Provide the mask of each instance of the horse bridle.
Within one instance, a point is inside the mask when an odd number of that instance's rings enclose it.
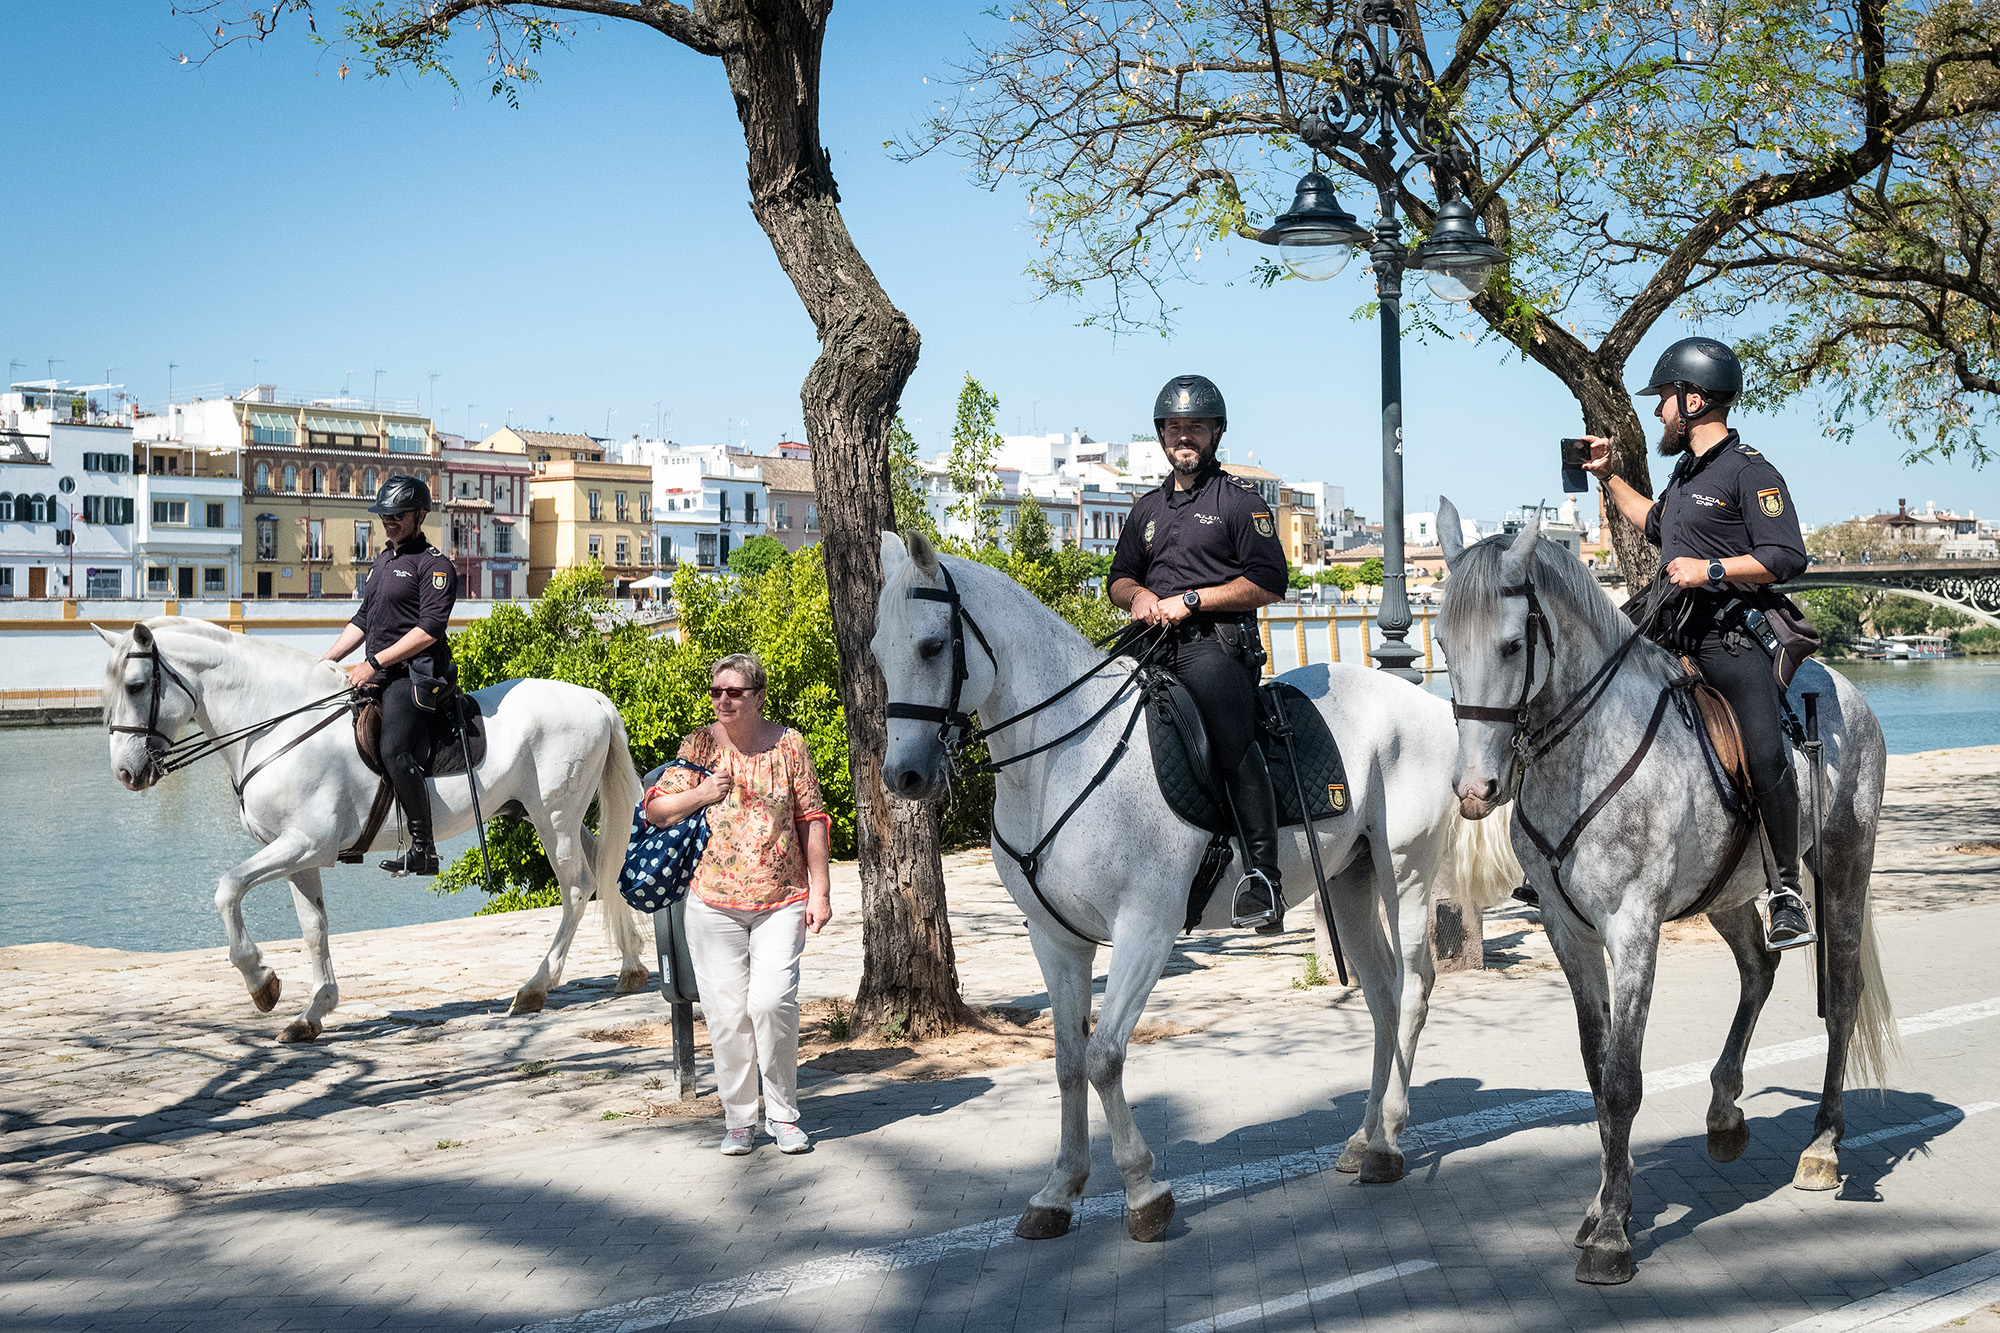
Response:
[[[143,653],[135,653],[130,656],[152,661],[153,665],[147,723],[144,727],[125,725],[109,725],[108,730],[113,733],[145,735],[147,748],[156,760],[164,761],[173,754],[177,746],[186,747],[186,742],[176,742],[158,728],[158,723],[166,679],[170,677],[188,696],[192,705],[199,706],[199,698],[181,673],[170,665],[160,652],[156,637]],[[163,771],[174,771],[162,762]]]
[[[1503,597],[1524,597],[1528,603],[1526,630],[1524,637],[1524,673],[1519,698],[1512,708],[1461,704],[1454,698],[1451,705],[1455,721],[1470,720],[1513,724],[1510,746],[1515,757],[1510,783],[1509,798],[1517,795],[1531,759],[1531,730],[1529,726],[1529,705],[1533,696],[1537,637],[1545,644],[1551,664],[1554,660],[1553,636],[1532,582],[1502,587]]]
[[[939,722],[938,740],[951,752],[969,744],[975,735],[970,715],[961,708],[963,686],[969,678],[964,630],[968,627],[997,671],[997,658],[977,622],[966,610],[948,568],[940,562],[937,568],[944,585],[942,589],[919,587],[911,589],[907,595],[914,600],[934,601],[946,604],[950,611],[950,648],[952,655],[952,680],[949,699],[944,707],[929,705],[890,702],[885,709],[887,718]]]

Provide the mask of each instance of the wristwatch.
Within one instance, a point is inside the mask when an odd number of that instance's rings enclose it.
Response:
[[[1726,572],[1720,560],[1710,560],[1707,570],[1708,579],[1711,584],[1722,584],[1726,578]]]
[[[1192,611],[1199,611],[1201,604],[1201,598],[1198,590],[1188,590],[1182,596],[1183,603]]]
[[[365,656],[365,661],[372,671],[378,674],[384,669],[382,665],[372,653]]]

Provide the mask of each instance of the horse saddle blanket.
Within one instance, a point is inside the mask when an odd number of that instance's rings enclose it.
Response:
[[[486,743],[483,714],[477,701],[469,695],[454,690],[434,729],[433,757],[428,772],[432,778],[463,774],[466,770],[464,750],[469,749],[472,764],[475,768],[485,759]],[[385,776],[380,755],[381,710],[379,693],[370,693],[355,710],[355,740],[361,756],[372,772]],[[460,745],[460,728],[464,730],[465,746]],[[391,689],[405,682],[392,682]]]
[[[1700,678],[1699,668],[1685,655],[1681,660],[1685,672],[1696,681],[1689,690],[1694,706],[1694,716],[1689,720],[1697,733],[1704,758],[1719,798],[1727,810],[1746,811],[1752,803],[1753,786],[1748,771],[1746,753],[1734,708],[1720,692]]]
[[[1270,770],[1281,826],[1302,825],[1308,812],[1315,821],[1343,815],[1352,803],[1340,751],[1319,710],[1300,689],[1275,679],[1260,685],[1258,742]],[[1156,776],[1163,797],[1179,817],[1214,834],[1235,832],[1221,785],[1214,775],[1206,733],[1193,697],[1178,678],[1162,667],[1148,667],[1144,674],[1146,720]],[[1309,809],[1301,809],[1301,790]]]

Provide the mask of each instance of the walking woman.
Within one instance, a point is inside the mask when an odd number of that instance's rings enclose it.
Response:
[[[705,778],[684,767],[670,768],[646,795],[646,818],[656,826],[672,824],[705,807],[712,835],[692,882],[684,919],[727,1123],[721,1150],[726,1156],[751,1153],[761,1076],[767,1131],[782,1153],[804,1153],[810,1141],[798,1124],[797,1075],[800,963],[807,931],[816,934],[830,921],[829,818],[803,736],[764,717],[766,672],[752,654],[732,654],[713,664],[710,693],[717,721],[685,738],[678,756],[710,771]]]

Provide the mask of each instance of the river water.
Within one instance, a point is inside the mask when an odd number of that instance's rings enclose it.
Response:
[[[0,945],[55,941],[143,951],[172,951],[226,944],[212,893],[221,874],[257,848],[241,827],[223,768],[197,764],[142,796],[126,792],[110,775],[105,735],[97,727],[0,731],[0,808],[14,810],[15,843],[0,863]],[[1835,667],[1859,685],[1880,717],[1891,753],[2000,743],[2000,657],[1907,662],[1840,662]],[[393,879],[375,868],[371,864],[323,871],[331,929],[344,932],[470,916],[484,898],[477,891],[438,896],[422,880]],[[253,889],[245,899],[246,925],[259,941],[295,938],[299,933],[290,893],[282,882]],[[448,860],[473,843],[468,834],[441,849]],[[1430,683],[1439,693],[1448,688],[1441,674]]]

